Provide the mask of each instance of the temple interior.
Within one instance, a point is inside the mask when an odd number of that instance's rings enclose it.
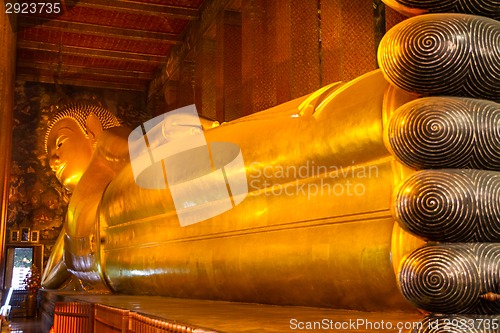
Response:
[[[0,208],[0,279],[2,331],[41,333],[174,332],[472,332],[499,332],[500,318],[500,158],[500,2],[493,0],[456,1],[348,0],[52,0],[46,2],[1,0],[0,20]],[[27,318],[41,325],[32,331],[15,327]]]

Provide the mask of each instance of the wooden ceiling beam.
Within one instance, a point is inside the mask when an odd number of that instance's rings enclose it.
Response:
[[[166,63],[163,69],[151,82],[148,91],[148,98],[163,91],[164,85],[172,78],[176,76],[180,65],[189,55],[192,49],[196,46],[198,42],[215,22],[218,15],[228,8],[234,3],[233,0],[213,0],[209,1],[205,1],[200,8],[200,19],[189,23],[184,32],[183,43],[179,45],[173,46],[166,60]]]
[[[115,82],[92,80],[87,80],[68,78],[64,78],[55,79],[54,77],[48,76],[19,73],[15,76],[17,80],[33,82],[47,83],[54,84],[67,85],[89,87],[99,88],[106,89],[113,89],[126,90],[139,91],[143,92],[147,89],[143,84],[133,84],[127,83]]]
[[[44,29],[52,29],[95,36],[116,38],[130,40],[150,41],[157,43],[179,44],[183,41],[180,35],[170,33],[152,32],[150,31],[122,28],[111,27],[85,23],[63,21],[55,19],[51,20],[46,20],[30,16],[20,16],[18,22],[18,26],[23,27],[40,27]]]
[[[90,68],[85,66],[65,65],[59,66],[58,64],[50,63],[37,62],[17,61],[17,72],[25,72],[25,69],[39,71],[39,73],[46,75],[58,73],[73,75],[81,73],[99,76],[107,77],[128,78],[144,80],[150,80],[154,77],[154,73],[123,70],[103,68]]]
[[[182,7],[169,6],[150,3],[146,3],[126,0],[67,0],[66,5],[75,5],[81,7],[87,7],[97,9],[123,12],[128,13],[148,15],[157,15],[164,16],[168,18],[172,18],[190,20],[195,20],[199,18],[199,13],[198,9]]]
[[[59,53],[63,53],[71,55],[76,55],[97,58],[102,58],[135,62],[148,62],[158,64],[165,63],[166,57],[148,54],[117,51],[97,49],[81,47],[61,45],[49,43],[30,41],[21,41],[16,42],[19,49],[23,49],[39,51],[45,51]]]

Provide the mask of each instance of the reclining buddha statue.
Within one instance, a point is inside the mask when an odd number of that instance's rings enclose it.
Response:
[[[43,280],[46,288],[59,288],[73,275],[86,285],[119,293],[252,302],[282,305],[300,305],[374,311],[412,309],[412,305],[430,311],[497,311],[499,305],[483,306],[479,296],[493,290],[500,281],[500,270],[493,271],[487,248],[499,241],[498,202],[498,171],[500,167],[499,92],[499,22],[476,14],[420,14],[401,23],[388,32],[380,44],[378,59],[381,68],[347,83],[334,83],[311,94],[264,111],[218,126],[203,123],[201,128],[182,117],[172,118],[173,125],[160,124],[159,134],[166,141],[178,127],[201,134],[204,143],[195,148],[215,155],[216,143],[229,143],[239,151],[242,166],[223,173],[232,206],[203,220],[183,224],[179,211],[194,212],[212,207],[203,204],[217,186],[211,177],[203,185],[203,191],[189,191],[193,197],[180,210],[166,166],[177,155],[175,172],[188,173],[196,161],[178,149],[167,159],[156,159],[146,151],[144,163],[163,172],[149,174],[150,186],[140,186],[134,167],[131,130],[123,126],[103,107],[87,105],[69,105],[57,113],[47,129],[46,146],[51,166],[60,182],[72,192],[63,232],[53,252]],[[457,276],[468,274],[453,266],[468,250],[484,266],[473,279],[442,281],[449,273],[427,279],[426,267],[442,260],[445,251]],[[231,177],[242,171],[247,181],[243,197],[231,196]],[[411,13],[417,11],[418,1],[387,1]],[[221,160],[230,161],[235,155],[232,149],[219,151]],[[181,146],[191,139],[183,135],[168,144]],[[450,300],[450,309],[439,308],[439,296]],[[473,296],[456,296],[464,287]],[[221,168],[217,161],[212,160],[212,173]],[[430,10],[429,0],[418,13]],[[420,287],[431,292],[420,298]],[[453,11],[465,11],[458,3]]]

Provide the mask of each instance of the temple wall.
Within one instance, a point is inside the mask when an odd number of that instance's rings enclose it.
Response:
[[[372,1],[358,0],[307,1],[295,0],[250,0],[237,2],[221,13],[199,40],[188,57],[189,61],[178,63],[178,75],[173,75],[164,87],[168,110],[195,103],[199,113],[206,117],[223,121],[228,121],[275,106],[310,93],[333,82],[351,80],[376,68],[376,48],[381,35],[388,29],[402,20],[403,16],[386,7],[379,1],[375,1],[380,7],[378,18]]]

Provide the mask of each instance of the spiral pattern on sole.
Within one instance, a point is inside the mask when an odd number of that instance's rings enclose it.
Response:
[[[431,245],[415,250],[403,261],[399,273],[399,283],[402,294],[414,305],[419,308],[428,311],[449,314],[460,313],[477,314],[494,314],[500,312],[500,302],[489,302],[478,297],[489,291],[496,290],[496,286],[500,280],[499,258],[500,252],[500,244],[496,243],[484,244],[474,243],[450,244]]]
[[[500,22],[484,17],[462,14],[429,14],[408,19],[400,23],[387,32],[380,44],[378,52],[378,62],[387,80],[392,84],[406,91],[424,95],[445,95],[481,98],[500,102]]]
[[[477,170],[462,170],[427,170],[416,173],[399,186],[395,191],[393,212],[396,220],[406,230],[425,239],[433,241],[460,242],[500,242],[500,172]]]
[[[439,13],[450,12],[472,14],[490,17],[496,19],[500,19],[500,0],[391,0],[389,1],[384,1],[390,6],[396,3],[409,8],[421,9],[433,13]]]
[[[397,109],[390,120],[388,128],[388,141],[393,152],[400,161],[414,169],[439,168],[469,168],[493,170],[500,170],[500,104],[483,100],[455,97],[428,97],[415,100],[405,104]]]

